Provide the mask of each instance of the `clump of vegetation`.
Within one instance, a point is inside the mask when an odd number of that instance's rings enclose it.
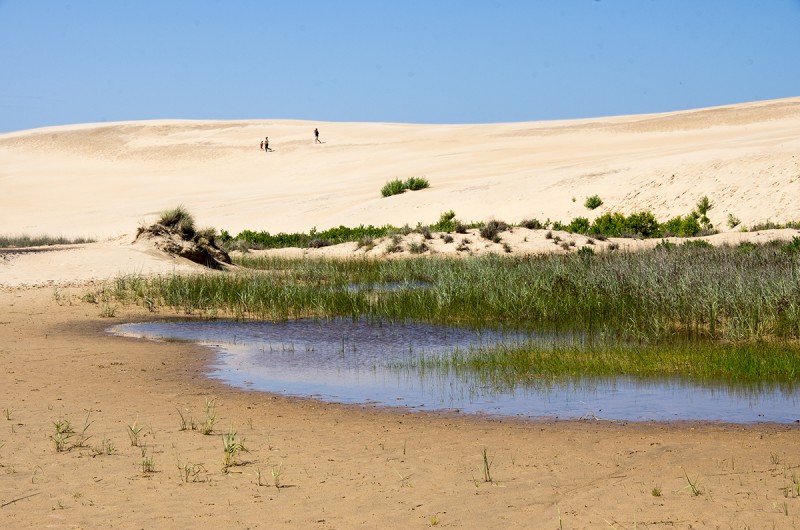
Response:
[[[220,268],[221,264],[230,264],[231,260],[227,253],[217,242],[216,230],[212,228],[195,229],[194,220],[190,213],[181,205],[175,208],[163,211],[155,224],[148,226],[140,226],[137,232],[137,239],[146,238],[154,241],[156,247],[170,254],[177,255],[212,268]]]
[[[406,191],[406,188],[403,181],[397,178],[395,178],[385,184],[381,190],[382,197],[387,197],[403,193]]]
[[[65,418],[60,418],[53,422],[54,432],[50,437],[54,444],[57,452],[62,452],[70,450],[77,447],[85,447],[87,441],[90,437],[87,432],[92,423],[90,420],[90,413],[87,413],[86,419],[82,428],[79,432],[74,429],[69,419]]]
[[[382,197],[387,197],[403,193],[407,190],[415,191],[430,187],[426,178],[418,177],[410,177],[404,181],[398,178],[396,178],[386,183],[381,190]]]
[[[157,223],[167,228],[177,229],[185,238],[190,238],[195,234],[194,218],[182,204],[174,208],[165,210],[161,213]]]
[[[500,233],[509,229],[509,225],[502,221],[492,220],[480,227],[479,233],[484,239],[488,239],[498,243],[499,239],[496,241],[494,240],[498,237]]]
[[[782,251],[787,253],[794,254],[800,253],[800,237],[794,236],[791,241],[787,244],[781,247]]]
[[[228,433],[222,435],[224,454],[223,469],[226,473],[230,467],[234,466],[241,465],[241,461],[239,459],[240,452],[246,452],[247,450],[244,445],[244,440],[236,437],[236,430],[235,432],[231,426]]]
[[[692,216],[698,220],[702,227],[706,232],[713,230],[713,225],[707,215],[708,211],[714,208],[707,196],[703,196],[698,202],[694,211],[692,212]]]
[[[532,218],[534,219],[526,219],[521,222],[520,226],[525,228],[534,230],[535,229],[541,229],[546,228],[549,223],[542,224],[538,219]]]
[[[727,226],[732,229],[741,224],[741,222],[737,217],[730,213],[728,215],[727,222]]]
[[[428,247],[424,241],[420,242],[411,242],[409,245],[409,252],[413,254],[421,254],[427,251]]]
[[[421,190],[430,186],[428,180],[424,178],[420,177],[409,177],[404,184],[407,189],[413,191]]]
[[[603,204],[602,199],[597,195],[592,195],[586,199],[585,206],[588,210],[593,210],[597,208]]]
[[[435,224],[430,227],[433,231],[442,232],[451,232],[455,231],[456,225],[458,222],[456,219],[456,213],[452,210],[450,210],[441,214],[439,220]]]

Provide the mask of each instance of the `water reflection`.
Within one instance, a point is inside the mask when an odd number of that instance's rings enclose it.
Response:
[[[793,422],[799,419],[797,393],[791,388],[782,388],[777,385],[746,386],[709,382],[699,383],[680,379],[586,378],[529,377],[510,383],[490,373],[476,373],[464,370],[404,368],[410,360],[439,355],[455,349],[529,340],[531,334],[493,330],[471,330],[414,323],[369,323],[363,320],[299,320],[280,323],[260,322],[201,321],[124,324],[110,329],[116,334],[154,339],[190,340],[212,347],[219,353],[209,375],[237,387],[346,403],[365,403],[425,410],[451,409],[469,413],[497,414],[533,418],[595,418],[622,420],[715,420],[746,423],[762,421]]]

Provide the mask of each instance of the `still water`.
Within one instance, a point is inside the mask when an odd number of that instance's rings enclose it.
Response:
[[[485,382],[477,374],[406,368],[409,360],[443,354],[456,348],[522,341],[531,336],[488,330],[477,331],[415,323],[369,323],[363,320],[335,319],[331,320],[299,320],[280,323],[213,321],[134,323],[115,326],[110,329],[113,334],[156,340],[188,340],[213,348],[217,353],[208,375],[235,387],[318,399],[332,402],[406,408],[413,410],[444,410],[532,418],[591,418],[634,421],[705,420],[742,423],[765,422],[791,423],[800,420],[800,397],[796,390],[766,384],[756,388],[718,384],[694,383],[677,379],[663,380],[643,380],[626,377],[610,378],[531,378],[510,387]]]

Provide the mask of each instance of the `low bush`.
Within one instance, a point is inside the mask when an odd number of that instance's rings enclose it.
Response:
[[[498,237],[499,233],[508,230],[509,226],[504,222],[495,220],[491,220],[483,225],[480,229],[480,235],[485,239],[494,240]]]
[[[588,209],[593,210],[602,205],[603,203],[602,199],[598,195],[594,195],[587,198],[584,206]]]
[[[430,187],[430,185],[426,178],[418,177],[410,177],[404,181],[396,178],[386,183],[381,190],[382,197],[387,197],[403,193],[407,190],[415,191]]]
[[[386,183],[381,190],[382,197],[387,197],[403,193],[406,191],[403,181],[399,179],[395,179]]]

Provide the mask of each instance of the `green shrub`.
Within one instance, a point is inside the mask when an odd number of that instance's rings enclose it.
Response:
[[[626,228],[628,232],[647,238],[656,236],[660,233],[659,228],[659,223],[651,212],[643,211],[638,213],[632,214],[626,219]]]
[[[420,177],[410,177],[404,182],[404,187],[409,190],[414,191],[420,190],[429,187],[429,183],[427,179]]]
[[[610,237],[620,237],[626,230],[626,220],[624,215],[616,212],[610,212],[601,215],[595,219],[591,225],[589,232],[593,234],[601,234]]]
[[[741,222],[737,217],[732,214],[728,214],[727,226],[732,229],[739,225]]]
[[[396,178],[393,180],[386,183],[381,190],[382,197],[388,197],[393,195],[400,194],[405,192],[406,188],[402,180]]]
[[[519,226],[529,229],[542,229],[546,227],[539,220],[534,218],[535,219],[526,219],[521,222]]]
[[[504,222],[495,220],[491,220],[483,225],[480,229],[480,236],[486,239],[493,240],[498,237],[499,233],[508,230],[509,226]]]
[[[584,234],[588,233],[590,228],[590,224],[588,219],[583,217],[579,217],[572,220],[566,228],[569,232]]]
[[[708,231],[713,230],[713,225],[710,221],[707,215],[708,211],[713,208],[713,206],[707,196],[703,196],[697,203],[695,210],[692,214],[699,222],[704,230]]]
[[[696,236],[700,233],[702,229],[697,219],[693,215],[688,215],[685,217],[678,216],[671,219],[662,225],[662,234],[665,236],[690,237]]]
[[[594,195],[587,198],[584,206],[588,209],[593,210],[602,205],[603,203],[602,199],[598,195]]]
[[[393,179],[385,184],[381,191],[382,197],[388,197],[394,195],[403,193],[407,190],[415,191],[429,187],[429,183],[426,178],[418,177],[410,177],[404,181],[403,181],[398,178]]]
[[[452,210],[442,213],[437,223],[431,226],[431,229],[438,232],[450,232],[455,230],[456,219],[455,218],[456,213]]]

